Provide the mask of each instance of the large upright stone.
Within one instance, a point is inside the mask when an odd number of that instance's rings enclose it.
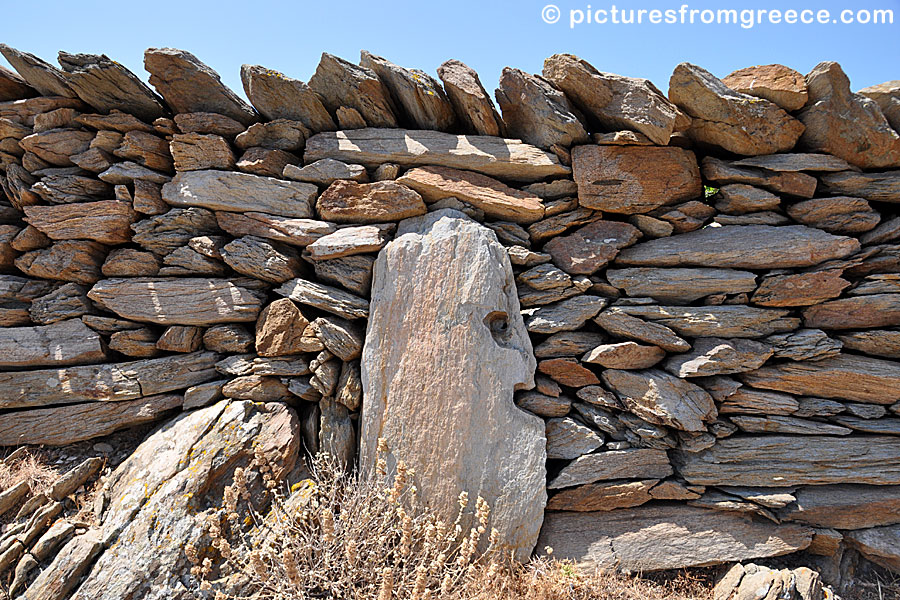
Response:
[[[66,73],[65,77],[68,84],[84,102],[105,114],[115,109],[131,114],[146,122],[150,123],[157,118],[164,116],[166,112],[159,99],[146,84],[141,81],[136,75],[119,63],[104,55],[82,54],[74,54],[59,52],[59,61]]]
[[[893,130],[875,100],[851,92],[849,79],[837,62],[821,62],[806,77],[809,95],[809,101],[798,117],[807,127],[798,143],[803,149],[835,155],[861,168],[868,169],[900,166],[900,135]]]
[[[150,74],[149,81],[176,113],[206,112],[217,113],[235,119],[246,126],[258,120],[256,111],[222,83],[218,74],[188,51],[170,48],[149,48],[144,53],[144,67]]]
[[[323,53],[315,73],[309,81],[309,86],[320,98],[325,107],[332,113],[336,113],[340,108],[354,109],[369,127],[389,128],[398,126],[398,121],[390,94],[375,72],[367,68],[355,65],[334,55]]]
[[[286,76],[276,71],[257,65],[245,65],[241,66],[241,79],[246,94],[253,106],[268,120],[285,119],[302,122],[307,128],[314,132],[335,130],[335,123],[314,91],[303,82]]]
[[[37,92],[25,82],[25,80],[15,73],[3,67],[0,67],[0,102],[4,102],[14,100],[18,100],[35,96]]]
[[[695,141],[702,144],[716,146],[733,153],[752,156],[782,152],[792,149],[804,130],[804,126],[774,103],[732,90],[720,80],[704,69],[688,63],[681,63],[676,67],[670,80],[669,97],[672,102],[687,112],[693,119],[688,134]]]
[[[476,72],[465,64],[457,60],[448,60],[438,67],[437,72],[444,85],[447,95],[455,110],[459,124],[464,133],[493,136],[503,135],[504,125],[492,102],[490,97],[484,88]]]
[[[424,502],[437,508],[445,518],[454,519],[458,508],[454,500],[461,490],[485,498],[492,508],[492,524],[499,530],[502,543],[520,560],[528,560],[537,538],[547,497],[545,489],[545,438],[543,421],[518,409],[513,403],[513,390],[533,387],[535,360],[520,312],[512,270],[507,254],[492,232],[456,211],[446,209],[401,222],[397,238],[383,250],[376,261],[370,317],[362,361],[362,379],[365,396],[362,415],[361,462],[363,473],[374,470],[378,437],[387,440],[389,469],[400,460],[415,470],[415,483]]]
[[[900,132],[900,80],[893,80],[858,90],[859,94],[871,99],[878,104],[887,120],[896,131]]]
[[[323,132],[313,136],[307,141],[304,162],[308,164],[324,158],[331,158],[348,163],[358,163],[370,168],[376,168],[385,163],[392,163],[405,167],[433,165],[473,171],[506,180],[532,182],[555,176],[567,176],[571,171],[561,164],[556,156],[516,139],[507,139],[489,136],[468,136],[421,130],[367,128],[333,132]]]
[[[68,85],[63,74],[59,69],[30,53],[17,50],[4,44],[0,44],[0,51],[12,67],[21,75],[25,82],[43,96],[55,96],[75,98],[76,94]]]
[[[723,83],[735,91],[771,101],[787,111],[795,111],[803,107],[808,99],[807,88],[803,75],[794,70],[780,64],[771,64],[750,67],[737,70],[722,79]]]

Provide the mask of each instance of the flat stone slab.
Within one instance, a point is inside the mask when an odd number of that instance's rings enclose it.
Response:
[[[750,559],[785,555],[809,547],[814,530],[802,525],[777,525],[769,521],[728,512],[675,505],[648,505],[638,508],[622,509],[609,512],[548,512],[538,543],[539,548],[552,547],[554,559],[570,559],[589,569],[600,568],[639,572],[696,567]]]
[[[199,207],[218,211],[243,212],[253,211],[274,215],[307,219],[314,218],[313,203],[318,193],[317,187],[313,184],[288,181],[245,173],[210,170],[181,172],[162,188],[162,199],[173,207]]]
[[[0,328],[0,368],[10,368],[77,365],[104,361],[106,357],[99,334],[89,328],[79,319],[70,319],[44,326],[30,327]]]
[[[531,343],[520,314],[513,273],[507,253],[490,230],[450,208],[401,222],[396,239],[381,252],[375,264],[370,317],[362,360],[363,408],[361,419],[361,468],[364,473],[374,470],[378,438],[386,439],[390,471],[401,460],[415,471],[415,480],[421,499],[452,520],[459,509],[455,501],[460,491],[485,498],[492,508],[492,526],[498,528],[502,545],[523,562],[529,558],[537,538],[546,502],[544,421],[515,407],[512,392],[533,387],[535,364]]]
[[[384,163],[393,163],[405,167],[434,165],[474,171],[501,179],[532,182],[553,176],[567,176],[571,169],[560,164],[556,156],[518,140],[497,137],[454,135],[435,131],[367,128],[333,132],[325,132],[312,136],[307,142],[303,161],[307,164],[326,157],[374,168]]]

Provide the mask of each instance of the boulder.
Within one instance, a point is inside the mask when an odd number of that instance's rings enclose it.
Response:
[[[797,395],[839,399],[874,404],[889,405],[900,400],[900,363],[856,355],[843,354],[825,360],[781,363],[763,367],[757,370],[742,374],[740,378],[746,384],[757,388],[774,390]]]
[[[406,185],[419,193],[429,203],[452,197],[480,209],[487,217],[511,221],[517,223],[532,223],[544,217],[544,207],[542,201],[536,196],[525,191],[513,189],[490,177],[477,173],[439,166],[413,168],[397,180],[398,184]]]
[[[735,91],[707,71],[689,63],[681,63],[676,67],[670,80],[669,99],[693,118],[687,133],[695,142],[720,148],[732,153],[750,156],[770,154],[787,151],[793,148],[805,127],[774,103]]]
[[[894,80],[864,88],[858,91],[858,94],[869,98],[877,103],[881,109],[884,115],[894,130],[900,132],[900,81]]]
[[[631,130],[643,133],[654,144],[665,146],[675,129],[680,111],[649,80],[633,78],[600,72],[586,61],[570,54],[555,54],[544,61],[543,76],[558,88],[591,120],[595,121],[605,131]]]
[[[299,121],[312,132],[335,130],[334,121],[315,92],[302,81],[288,77],[279,72],[257,65],[245,65],[241,66],[241,78],[244,90],[251,103],[266,120],[285,119]]]
[[[542,77],[528,74],[518,69],[507,67],[502,71],[498,88],[494,94],[503,114],[503,119],[509,135],[541,148],[549,149],[553,146],[568,147],[590,141],[588,135],[575,109],[563,93]]]
[[[259,119],[254,110],[221,82],[219,75],[189,52],[171,48],[148,48],[144,54],[144,67],[150,74],[149,82],[160,94],[175,113],[210,112],[229,117],[247,126]]]
[[[464,133],[488,136],[500,136],[505,134],[505,126],[490,97],[484,88],[476,72],[463,63],[457,60],[448,60],[440,65],[437,70],[438,75],[444,84],[444,88],[457,116],[457,121]]]
[[[98,282],[88,293],[88,297],[103,308],[124,318],[140,322],[167,325],[191,325],[204,326],[222,323],[255,321],[262,304],[261,298],[250,289],[238,286],[225,279],[183,278],[132,278],[128,279],[106,279]]]
[[[385,163],[392,163],[403,167],[440,166],[474,171],[505,180],[532,182],[553,176],[567,176],[570,170],[561,164],[556,156],[520,141],[487,136],[462,136],[430,131],[367,128],[344,131],[319,133],[307,141],[304,162],[310,163],[327,157],[349,163],[357,163],[373,169]]]
[[[334,113],[341,108],[349,108],[357,111],[367,125],[374,128],[395,128],[399,126],[395,107],[388,90],[375,72],[363,66],[358,66],[328,53],[323,53],[315,73],[309,81],[310,89],[315,92],[329,112]]]
[[[799,525],[777,525],[768,520],[721,511],[667,504],[662,504],[600,513],[582,512],[548,513],[538,544],[541,548],[552,547],[554,559],[572,560],[586,569],[612,569],[634,572],[654,571],[711,565],[735,561],[789,554],[808,547],[813,537],[813,529]]]
[[[892,129],[876,102],[864,96],[851,92],[849,79],[837,62],[821,62],[806,77],[809,93],[809,101],[798,117],[807,128],[800,139],[800,146],[806,150],[831,154],[863,169],[872,169],[900,166],[900,135]]]
[[[531,344],[520,315],[511,266],[506,252],[489,230],[453,210],[442,210],[401,223],[397,238],[381,252],[375,266],[372,308],[362,360],[362,381],[366,399],[361,419],[361,470],[370,474],[376,466],[378,438],[385,438],[389,470],[401,460],[415,471],[414,479],[422,499],[446,518],[454,519],[458,509],[454,500],[461,491],[482,496],[492,507],[492,524],[499,532],[500,544],[521,561],[529,559],[542,522],[546,500],[544,424],[539,418],[519,410],[513,402],[513,390],[533,387],[535,366]],[[457,364],[453,372],[434,370],[437,364]],[[518,457],[513,468],[503,462],[512,452]],[[463,530],[469,530],[468,518],[464,517]],[[439,321],[453,326],[433,327]]]
[[[210,170],[181,172],[162,187],[162,198],[168,204],[175,207],[197,207],[226,212],[246,212],[251,211],[296,218],[314,218],[312,204],[318,192],[316,186],[306,183],[287,181],[244,173]]]
[[[735,91],[771,101],[786,111],[791,112],[803,108],[807,101],[808,97],[806,82],[802,74],[788,67],[777,64],[771,64],[744,68],[734,71],[722,79],[723,83]]]
[[[444,131],[452,130],[455,122],[454,110],[442,86],[428,74],[418,69],[407,69],[394,64],[387,60],[363,50],[361,54],[360,65],[374,72],[387,89],[400,111],[414,128]]]
[[[427,209],[420,194],[400,182],[384,181],[373,183],[359,183],[342,179],[334,182],[321,194],[316,202],[316,209],[321,219],[332,222],[358,224],[391,222],[425,214]]]
[[[650,148],[627,146],[601,146],[585,145],[572,149],[572,159],[575,181],[578,185],[579,205],[589,208],[623,214],[647,213],[661,206],[702,197],[702,189],[699,167],[693,152],[680,148]]]
[[[776,227],[761,225],[733,226],[709,227],[678,236],[649,240],[622,251],[615,262],[622,265],[667,267],[682,266],[723,267],[753,269],[791,268],[812,266],[830,260],[848,257],[859,250],[859,243],[853,238],[833,235],[816,229],[800,226]]]

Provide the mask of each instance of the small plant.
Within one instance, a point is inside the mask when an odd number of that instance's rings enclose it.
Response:
[[[719,188],[712,186],[704,185],[704,200],[716,195],[719,191]]]

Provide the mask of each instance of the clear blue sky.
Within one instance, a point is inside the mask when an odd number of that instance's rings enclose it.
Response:
[[[243,96],[239,75],[241,63],[260,64],[308,81],[323,50],[357,62],[360,49],[366,49],[404,66],[421,68],[434,75],[438,65],[448,58],[460,59],[478,71],[486,88],[492,93],[504,65],[539,74],[544,58],[559,51],[577,54],[603,71],[652,79],[665,93],[673,67],[681,61],[697,63],[720,77],[739,67],[779,62],[805,73],[821,60],[840,61],[850,78],[854,90],[890,79],[900,79],[900,0],[785,0],[778,2],[719,0],[660,1],[656,0],[531,0],[511,1],[489,0],[348,1],[330,0],[279,2],[268,0],[201,2],[188,0],[48,1],[37,4],[23,0],[5,0],[1,8],[0,41],[38,55],[55,64],[57,51],[104,53],[127,66],[146,80],[142,64],[143,49],[152,46],[171,46],[189,50],[220,73],[225,83]],[[693,9],[830,9],[835,15],[844,9],[893,9],[894,25],[766,24],[747,29],[735,25],[583,24],[569,29],[570,10],[591,8],[676,9],[686,3]],[[551,2],[560,7],[561,21],[550,26],[541,19],[542,7]]]

